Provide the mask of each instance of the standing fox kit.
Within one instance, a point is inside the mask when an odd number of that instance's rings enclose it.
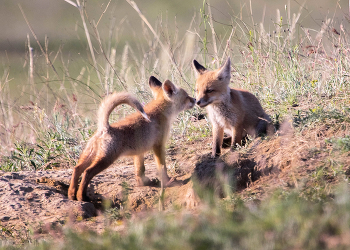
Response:
[[[154,151],[156,163],[161,180],[162,192],[164,183],[168,182],[169,178],[166,172],[165,157],[165,146],[172,122],[181,111],[192,108],[195,104],[195,99],[190,97],[183,89],[177,87],[167,79],[163,84],[152,75],[149,80],[149,83],[154,99],[143,108],[141,104],[131,95],[127,93],[115,93],[105,98],[101,104],[98,113],[98,127],[96,133],[91,137],[81,155],[77,165],[74,168],[68,192],[68,197],[72,200],[76,198],[80,201],[87,200],[86,191],[89,183],[93,177],[108,167],[118,158],[122,156],[134,156],[135,174],[138,185],[147,185],[151,181],[145,176],[144,153],[150,150]],[[115,123],[109,124],[108,120],[111,112],[120,104],[128,104],[140,112],[134,113]],[[83,174],[79,189],[78,188],[78,179],[83,172]]]
[[[270,117],[264,111],[257,98],[252,94],[245,90],[237,89],[231,89],[229,86],[231,74],[230,65],[231,67],[230,58],[228,58],[225,64],[220,68],[213,71],[209,71],[195,60],[193,64],[197,74],[196,87],[196,95],[197,105],[202,108],[206,107],[213,129],[213,143],[212,156],[214,157],[221,154],[221,148],[223,141],[224,131],[228,134],[232,134],[232,146],[236,145],[237,142],[240,146],[243,137],[248,134],[254,138],[261,133],[273,134],[274,129]]]

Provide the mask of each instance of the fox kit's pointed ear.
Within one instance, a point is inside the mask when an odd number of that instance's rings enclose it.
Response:
[[[149,84],[152,90],[152,88],[158,88],[162,87],[162,84],[156,77],[152,76],[149,78]]]
[[[177,93],[178,89],[177,88],[170,80],[167,80],[163,83],[162,87],[165,94],[170,98]]]
[[[218,80],[230,80],[231,74],[231,66],[230,57],[228,57],[228,58],[224,65],[218,70],[217,75]]]
[[[160,92],[162,87],[162,84],[156,77],[152,76],[149,79],[149,85],[151,89],[152,94],[155,100],[158,96],[159,92]]]
[[[197,77],[202,74],[206,72],[208,70],[205,67],[200,64],[195,60],[194,59],[193,64],[196,74]]]

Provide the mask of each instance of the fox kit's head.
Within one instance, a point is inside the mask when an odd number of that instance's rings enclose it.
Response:
[[[155,99],[163,98],[172,103],[174,108],[175,108],[176,113],[178,113],[185,110],[193,108],[195,104],[195,99],[189,96],[186,91],[181,88],[176,87],[170,80],[166,80],[163,84],[156,78],[152,75],[149,80],[149,84],[153,95]]]
[[[196,84],[196,95],[197,105],[203,108],[210,104],[215,103],[221,102],[229,93],[230,73],[230,58],[228,58],[224,65],[220,68],[216,70],[212,71],[207,70],[206,68],[201,65],[195,60],[193,61],[193,65],[195,69],[197,77]]]

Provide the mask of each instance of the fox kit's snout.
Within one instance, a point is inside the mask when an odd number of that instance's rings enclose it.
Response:
[[[189,96],[186,91],[174,85],[171,81],[167,80],[162,84],[159,80],[152,76],[149,80],[149,83],[154,99],[143,108],[136,98],[127,93],[115,93],[105,98],[100,105],[98,116],[98,127],[96,133],[91,137],[81,155],[77,164],[74,168],[68,192],[69,199],[88,200],[86,193],[87,187],[92,178],[112,164],[115,160],[121,156],[134,156],[134,160],[136,180],[139,185],[147,185],[151,181],[145,176],[144,153],[150,150],[154,151],[156,163],[160,177],[163,192],[163,185],[170,180],[166,172],[165,157],[165,146],[166,140],[169,134],[171,125],[179,112],[188,109],[193,108],[195,104],[195,99]],[[117,122],[110,125],[108,121],[110,114],[115,107],[123,103],[131,106],[138,110],[138,113],[134,113]],[[79,189],[78,188],[78,179],[83,174]]]
[[[202,108],[206,107],[209,117],[213,127],[213,145],[212,156],[214,157],[221,154],[221,146],[223,141],[224,131],[232,136],[232,147],[237,143],[241,144],[242,138],[247,134],[253,137],[261,133],[265,133],[272,134],[274,130],[270,117],[265,113],[258,100],[254,95],[244,90],[238,89],[232,89],[229,87],[231,74],[231,63],[229,57],[225,64],[220,68],[216,70],[210,71],[200,64],[194,59],[193,64],[197,76],[196,85],[196,104]]]

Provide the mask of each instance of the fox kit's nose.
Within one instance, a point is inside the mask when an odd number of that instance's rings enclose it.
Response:
[[[200,100],[198,100],[196,104],[199,106],[200,106],[201,102],[201,98]]]

